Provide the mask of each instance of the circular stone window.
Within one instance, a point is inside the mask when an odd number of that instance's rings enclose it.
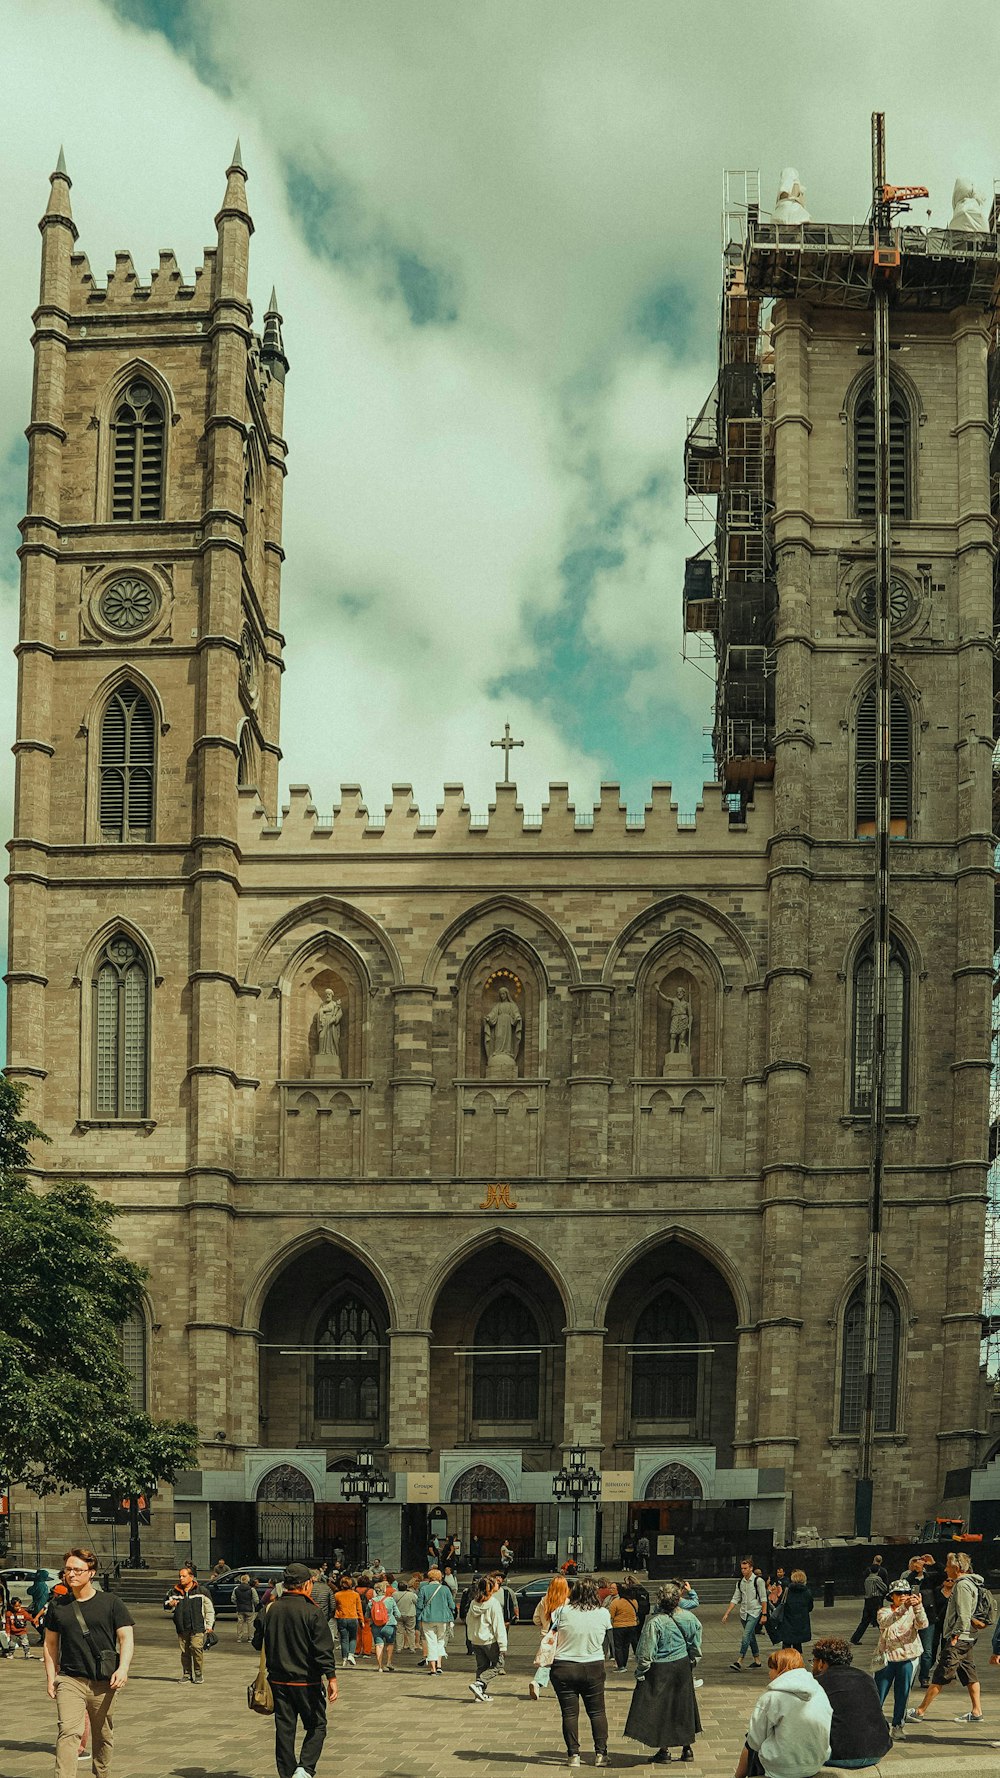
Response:
[[[889,597],[891,629],[902,630],[912,623],[917,613],[918,604],[916,595],[908,582],[896,576],[891,576]],[[861,624],[870,631],[874,631],[877,625],[876,582],[873,577],[863,583],[855,595],[854,604],[856,615]]]
[[[149,627],[155,619],[159,608],[159,597],[154,588],[143,579],[130,576],[117,579],[104,588],[99,601],[99,615],[108,628],[121,634],[133,635]]]

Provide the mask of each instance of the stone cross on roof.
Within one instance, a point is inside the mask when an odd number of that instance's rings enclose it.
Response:
[[[510,783],[510,751],[516,747],[523,747],[526,743],[522,740],[516,740],[512,738],[509,722],[505,722],[504,734],[502,738],[497,740],[491,740],[491,747],[501,747],[504,752],[504,783]]]

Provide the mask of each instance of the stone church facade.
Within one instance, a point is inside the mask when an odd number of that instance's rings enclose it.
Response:
[[[639,823],[607,784],[591,819],[555,785],[539,822],[503,784],[484,824],[452,785],[430,826],[403,785],[377,819],[350,786],[331,820],[299,786],[278,818],[285,350],[275,301],[256,335],[246,290],[251,222],[237,153],[205,263],[188,285],[168,252],[145,285],[124,252],[102,286],[79,252],[61,164],[44,219],[22,568],[16,809],[11,854],[8,1074],[31,1085],[30,1112],[50,1135],[37,1176],[82,1175],[121,1210],[120,1238],[149,1273],[145,1315],[125,1332],[137,1401],[199,1425],[200,1464],[159,1496],[146,1554],[170,1559],[171,1520],[187,1522],[200,1559],[358,1547],[359,1522],[341,1497],[341,1472],[364,1448],[389,1478],[389,1502],[373,1510],[373,1541],[397,1561],[432,1515],[489,1551],[508,1533],[525,1560],[565,1550],[570,1516],[553,1504],[552,1477],[575,1447],[604,1475],[600,1503],[583,1514],[584,1547],[609,1557],[630,1525],[685,1552],[851,1528],[860,1407],[860,1308],[867,1223],[871,850],[866,827],[871,536],[857,502],[865,417],[865,315],[790,299],[776,305],[762,388],[775,605],[769,651],[770,737],[749,798],[709,788],[692,828],[658,784]],[[987,373],[991,312],[968,306],[904,317],[896,666],[901,743],[894,872],[892,1077],[875,1491],[875,1528],[905,1531],[935,1512],[952,1473],[976,1460],[992,949],[992,574]],[[44,1507],[46,1548],[85,1530],[85,1504],[75,1495]]]

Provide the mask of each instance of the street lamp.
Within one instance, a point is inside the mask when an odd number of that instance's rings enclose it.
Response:
[[[384,1501],[388,1498],[390,1490],[389,1479],[376,1468],[373,1452],[365,1450],[358,1453],[354,1468],[345,1472],[342,1478],[342,1493],[345,1501],[361,1504],[363,1515],[363,1540],[364,1564],[366,1569],[369,1561],[368,1528],[368,1505],[371,1500]]]
[[[569,1448],[567,1464],[553,1476],[552,1486],[554,1499],[558,1502],[571,1502],[573,1509],[573,1531],[572,1540],[574,1561],[578,1566],[580,1506],[582,1502],[595,1502],[600,1498],[601,1474],[587,1463],[587,1453],[583,1447]]]

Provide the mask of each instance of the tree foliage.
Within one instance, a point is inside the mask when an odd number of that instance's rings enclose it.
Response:
[[[121,1326],[141,1306],[145,1272],[120,1251],[112,1229],[117,1212],[81,1181],[59,1181],[39,1191],[24,1178],[32,1141],[47,1139],[23,1114],[23,1087],[0,1076],[0,1273],[4,1280],[4,1308],[0,1324],[0,1473],[42,1494],[69,1487],[120,1489],[124,1493],[148,1489],[194,1459],[197,1430],[185,1422],[156,1421],[133,1407],[122,1352]]]

